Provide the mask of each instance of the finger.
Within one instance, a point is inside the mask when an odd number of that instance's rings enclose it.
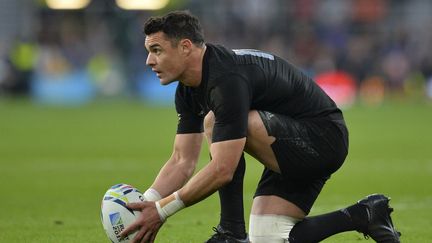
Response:
[[[148,242],[144,240],[144,239],[143,237],[139,243],[148,243]]]
[[[152,234],[149,241],[150,242],[152,243],[155,242],[155,239],[160,229],[160,225],[159,228],[158,226]]]
[[[151,243],[155,242],[155,237],[156,239],[157,232],[156,232],[152,234],[149,241]]]
[[[123,238],[130,234],[139,228],[139,223],[137,222],[134,223],[124,229],[120,234],[121,238]]]
[[[133,237],[132,243],[137,243],[141,242],[141,240],[145,234],[146,232],[145,228],[141,228],[134,238]]]
[[[141,243],[145,243],[150,242],[149,239],[151,238],[152,232],[147,232],[144,236],[141,241]]]
[[[135,203],[127,203],[126,206],[127,207],[130,209],[135,210],[141,210],[143,208],[144,204],[143,202],[139,202]]]

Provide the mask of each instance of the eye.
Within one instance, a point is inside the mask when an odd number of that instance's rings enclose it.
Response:
[[[153,53],[157,55],[160,55],[161,53],[161,49],[157,48],[155,48],[154,50],[153,48]]]

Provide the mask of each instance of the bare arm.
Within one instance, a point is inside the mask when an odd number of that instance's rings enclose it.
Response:
[[[191,134],[177,134],[174,143],[173,152],[171,156],[162,168],[151,187],[152,188],[159,192],[162,197],[166,197],[183,186],[190,178],[193,174],[198,161],[203,137],[203,133],[193,133]]]
[[[231,140],[221,142],[213,143],[210,148],[212,156],[212,159],[209,164],[197,173],[179,192],[179,196],[186,206],[189,206],[202,200],[210,195],[225,184],[230,182],[234,173],[245,144],[247,138],[243,138],[239,139]],[[173,195],[171,195],[159,201],[162,207],[171,201],[174,200]]]

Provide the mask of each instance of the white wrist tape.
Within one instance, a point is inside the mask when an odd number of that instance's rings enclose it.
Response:
[[[161,196],[159,193],[159,192],[152,188],[150,188],[144,192],[143,195],[145,201],[157,201],[163,198]]]
[[[174,214],[185,207],[184,203],[183,202],[180,198],[177,191],[172,194],[175,196],[175,200],[172,201],[167,204],[163,207],[161,207],[159,201],[156,202],[156,207],[160,217],[162,221],[164,221],[170,216]]]

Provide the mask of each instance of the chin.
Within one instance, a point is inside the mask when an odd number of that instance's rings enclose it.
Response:
[[[175,80],[172,80],[160,79],[160,84],[163,85],[167,85],[173,82],[175,82]]]

